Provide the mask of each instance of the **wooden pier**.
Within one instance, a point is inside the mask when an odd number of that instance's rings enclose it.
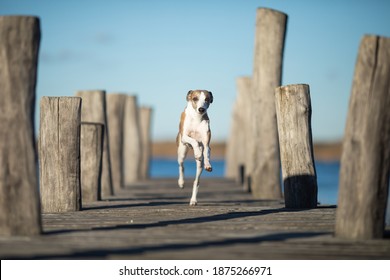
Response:
[[[339,186],[338,206],[317,205],[317,185],[311,131],[311,104],[308,84],[280,85],[287,15],[275,10],[259,8],[256,19],[254,66],[252,75],[237,83],[240,91],[228,146],[226,175],[231,179],[202,179],[197,207],[189,207],[192,188],[179,189],[175,179],[148,179],[152,108],[142,112],[135,97],[125,93],[106,93],[106,89],[77,91],[76,96],[53,97],[43,96],[40,101],[40,130],[36,138],[34,124],[38,54],[41,35],[39,18],[30,16],[0,16],[0,66],[0,88],[0,259],[299,259],[390,259],[390,227],[384,228],[389,183],[390,157],[390,89],[390,38],[371,35],[363,36],[357,59],[342,151]],[[284,199],[281,192],[280,166],[283,172]],[[95,129],[88,132],[87,124]]]
[[[385,238],[363,241],[344,240],[334,237],[336,206],[323,206],[308,210],[289,210],[284,207],[284,201],[255,200],[232,180],[222,179],[202,179],[197,207],[188,206],[191,192],[190,186],[182,190],[177,187],[175,179],[154,179],[126,187],[117,195],[105,200],[84,205],[81,211],[51,214],[46,213],[42,214],[43,234],[30,237],[0,237],[0,259],[238,259],[242,260],[253,259],[390,259],[390,247],[389,226]]]

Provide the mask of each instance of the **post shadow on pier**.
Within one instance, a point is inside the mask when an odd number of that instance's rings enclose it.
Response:
[[[121,248],[113,248],[92,250],[88,250],[79,252],[75,252],[67,254],[60,254],[56,255],[50,254],[37,256],[31,259],[67,258],[75,259],[80,258],[103,258],[112,255],[136,255],[148,253],[153,253],[167,251],[167,257],[168,255],[168,251],[179,251],[184,252],[184,250],[198,249],[212,247],[222,247],[243,244],[258,244],[264,242],[279,242],[294,239],[310,238],[328,234],[330,232],[294,232],[274,233],[250,237],[245,237],[227,238],[219,240],[212,240],[195,243],[179,243],[156,245]],[[3,258],[7,260],[7,257]]]
[[[126,203],[107,206],[108,205],[91,205],[83,206],[83,211],[94,210],[100,210],[117,209],[132,208],[143,207],[147,207],[149,206],[154,207],[158,206],[177,205],[188,205],[188,203],[183,201],[154,201],[150,202],[146,202],[138,203],[140,202],[134,203]]]

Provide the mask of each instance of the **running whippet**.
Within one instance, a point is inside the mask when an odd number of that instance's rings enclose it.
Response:
[[[179,128],[179,132],[176,139],[178,150],[179,175],[178,184],[180,188],[184,188],[184,167],[183,163],[188,151],[189,146],[193,149],[196,162],[196,176],[193,185],[193,190],[190,205],[193,206],[197,205],[197,195],[199,187],[199,180],[204,166],[206,171],[210,172],[212,171],[212,167],[210,163],[210,149],[209,145],[211,137],[211,134],[207,110],[209,106],[213,101],[213,96],[211,92],[206,90],[190,90],[186,96],[187,105],[181,116]]]

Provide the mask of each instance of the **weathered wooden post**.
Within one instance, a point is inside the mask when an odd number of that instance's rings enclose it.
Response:
[[[106,104],[106,92],[103,90],[86,90],[82,91],[78,91],[75,95],[82,98],[81,122],[87,122],[100,123],[104,125],[104,132],[102,162],[101,187],[101,195],[103,199],[113,195],[113,191],[111,171],[110,152],[110,147],[109,143],[107,119]]]
[[[152,108],[148,107],[140,107],[138,111],[139,113],[140,128],[141,138],[141,153],[140,176],[140,180],[144,180],[149,178],[149,167],[151,152],[151,137],[152,115]]]
[[[225,176],[228,178],[237,180],[238,176],[238,171],[236,162],[237,156],[237,152],[238,140],[237,136],[238,126],[238,120],[239,116],[238,114],[238,110],[237,97],[236,99],[233,106],[231,117],[231,121],[229,135],[226,147],[226,161]]]
[[[101,179],[102,163],[104,126],[103,124],[83,122],[81,123],[80,144],[80,157],[81,179],[81,185],[82,203],[87,202],[92,202],[101,200]]]
[[[279,139],[280,151],[284,188],[285,208],[313,208],[317,207],[317,183],[314,159],[311,129],[311,106],[309,86],[304,84],[298,84],[279,87],[275,89],[275,100]]]
[[[81,98],[77,97],[42,97],[40,107],[40,136],[39,140],[40,186],[40,190],[42,206],[42,211],[47,213],[54,212],[61,212],[76,211],[81,209],[80,178],[80,130],[81,108]]]
[[[390,191],[388,190],[387,204],[385,216],[385,226],[389,226],[390,224]]]
[[[270,9],[261,8],[257,10],[255,46],[254,65],[252,85],[253,87],[252,94],[253,111],[252,134],[253,139],[250,152],[252,164],[251,177],[251,188],[254,197],[260,199],[278,199],[282,198],[280,179],[280,164],[274,94],[275,88],[281,85],[283,52],[287,19],[287,15],[283,13]]]
[[[108,132],[110,147],[110,153],[111,169],[112,179],[114,194],[118,193],[124,186],[123,167],[123,125],[124,111],[127,95],[118,93],[111,93],[106,95],[107,107],[107,114]]]
[[[4,236],[23,235],[35,235],[41,233],[41,226],[40,207],[38,190],[36,152],[34,127],[35,95],[39,44],[40,40],[40,26],[39,19],[35,17],[19,16],[0,16],[0,141],[0,235]]]
[[[245,175],[247,168],[248,148],[247,150],[248,136],[248,131],[250,128],[251,123],[250,114],[251,92],[251,77],[239,77],[236,82],[237,86],[237,98],[233,109],[231,129],[227,145],[226,164],[226,177],[235,178],[237,182],[244,186],[245,180]]]
[[[374,36],[364,36],[361,42],[355,70],[343,143],[340,172],[338,204],[335,229],[337,237],[352,239],[365,239],[382,238],[384,233],[386,203],[389,183],[390,153],[390,38]]]
[[[243,190],[247,192],[251,191],[250,186],[250,173],[252,169],[252,163],[250,160],[250,156],[249,152],[248,145],[252,139],[250,139],[251,135],[252,121],[253,123],[252,114],[252,77],[242,77],[237,80],[237,84],[239,92],[242,92],[242,107],[241,111],[242,119],[242,123],[241,125],[242,131],[237,132],[243,134],[241,138],[244,144],[239,145],[242,152],[242,163],[239,167],[240,180],[238,181],[243,185]]]
[[[123,155],[124,177],[124,184],[127,186],[132,184],[138,181],[140,177],[141,151],[141,136],[138,110],[137,97],[135,96],[127,96],[126,98],[124,111],[123,132]]]

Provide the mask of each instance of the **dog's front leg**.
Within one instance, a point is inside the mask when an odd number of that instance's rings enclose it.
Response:
[[[178,145],[178,157],[179,171],[179,175],[178,184],[180,188],[184,188],[184,160],[187,154],[188,148],[188,147],[180,141]]]
[[[194,156],[196,160],[200,160],[202,157],[202,151],[200,147],[198,142],[196,140],[185,134],[184,133],[181,140],[183,144],[190,144],[192,147],[194,152]]]
[[[193,189],[192,196],[190,202],[190,206],[196,206],[197,204],[197,196],[199,188],[199,183],[200,177],[202,173],[203,169],[203,160],[202,158],[198,160],[196,160],[196,166],[197,166],[195,179],[193,185]]]
[[[210,147],[209,145],[211,137],[211,132],[209,131],[202,136],[202,143],[204,148],[203,152],[204,162],[204,167],[206,171],[210,172],[212,171],[212,167],[210,163]]]

